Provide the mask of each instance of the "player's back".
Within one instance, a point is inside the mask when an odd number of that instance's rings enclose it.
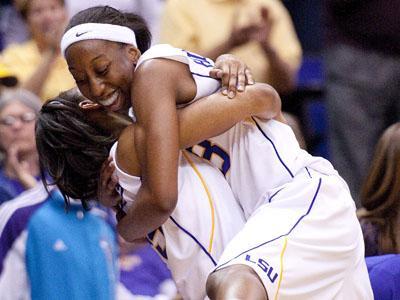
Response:
[[[192,152],[209,160],[222,171],[243,208],[247,219],[257,207],[264,203],[286,184],[291,182],[298,176],[307,175],[307,167],[326,174],[337,174],[330,163],[325,159],[313,156],[301,149],[291,128],[287,124],[274,120],[263,120],[252,118],[237,124],[225,133],[201,143],[191,148]]]
[[[205,285],[208,274],[215,266],[226,245],[244,225],[243,211],[237,202],[228,184],[220,171],[207,162],[186,151],[182,151],[179,158],[178,179],[178,201],[175,210],[166,222],[158,229],[148,235],[148,239],[155,249],[168,265],[179,290],[184,299],[203,299],[205,295]],[[128,202],[127,207],[133,202],[140,187],[140,178],[125,173],[116,166],[120,185],[123,190],[123,199]],[[111,156],[115,157],[115,145],[111,152]]]

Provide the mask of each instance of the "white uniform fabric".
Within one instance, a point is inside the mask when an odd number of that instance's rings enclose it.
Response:
[[[244,264],[252,268],[258,275],[266,288],[270,299],[374,299],[364,259],[364,247],[361,229],[355,214],[355,206],[348,189],[347,185],[328,161],[322,158],[312,156],[300,148],[292,129],[287,125],[274,120],[264,121],[254,118],[239,123],[223,134],[203,142],[188,150],[210,161],[223,172],[244,211],[247,223],[238,235],[229,243],[220,260],[217,270],[233,264]],[[196,62],[177,50],[166,49],[162,46],[151,57],[163,57],[189,63],[192,73],[208,75],[209,69],[200,63],[204,58]],[[194,76],[198,91],[196,98],[213,93],[217,89],[215,80],[205,76],[200,79]],[[197,69],[194,73],[192,67]]]
[[[220,259],[217,270],[234,264],[243,264],[249,266],[257,273],[268,293],[269,299],[373,299],[372,292],[364,259],[364,246],[361,229],[356,217],[354,202],[350,196],[347,185],[337,175],[325,175],[312,170],[296,175],[294,182],[286,184],[273,194],[265,198],[265,202],[252,215],[248,220],[243,230],[230,242]]]
[[[364,259],[364,246],[361,229],[355,213],[355,206],[347,185],[328,161],[322,158],[312,156],[300,148],[293,132],[288,125],[274,120],[264,121],[254,118],[240,123],[221,135],[192,148],[193,152],[210,158],[223,172],[244,209],[247,223],[240,233],[229,243],[218,264],[217,270],[234,264],[243,264],[252,268],[258,275],[266,288],[270,299],[373,299],[372,292]]]
[[[198,55],[185,50],[173,47],[167,44],[160,44],[152,47],[142,54],[137,63],[136,68],[137,68],[145,61],[156,58],[161,58],[174,60],[188,65],[188,66],[197,86],[197,92],[195,97],[192,102],[215,92],[220,89],[220,82],[211,78],[209,74],[215,63],[210,59]],[[187,103],[180,106],[185,106],[191,103]]]
[[[223,134],[212,138],[191,148],[192,152],[209,160],[224,173],[236,197],[241,202],[247,219],[263,201],[270,191],[292,181],[299,172],[303,172],[305,167],[317,170],[324,174],[333,175],[337,173],[329,162],[322,158],[313,156],[301,149],[290,126],[274,120],[264,121],[254,118],[239,123]]]
[[[178,200],[176,208],[168,220],[157,230],[148,235],[148,239],[155,249],[166,262],[171,272],[179,292],[184,299],[205,299],[205,285],[207,277],[216,265],[222,252],[227,244],[244,225],[243,212],[236,201],[228,184],[221,173],[207,162],[186,151],[179,157],[178,182]],[[126,204],[125,209],[134,201],[141,184],[139,177],[132,176],[122,171],[116,162],[116,170],[120,185],[123,191],[122,196]],[[110,154],[117,163],[116,154],[117,143],[111,150]],[[235,220],[235,222],[225,222],[229,219]]]

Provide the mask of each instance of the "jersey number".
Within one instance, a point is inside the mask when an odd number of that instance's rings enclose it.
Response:
[[[230,158],[227,152],[225,151],[217,145],[207,140],[204,141],[196,145],[196,146],[195,150],[194,147],[187,148],[187,150],[196,155],[205,159],[209,161],[214,165],[221,170],[224,175],[225,176],[228,171],[229,171],[231,163],[230,162]],[[222,163],[216,163],[216,162],[212,160],[213,154],[219,157],[222,161]],[[198,151],[198,147],[203,150]]]
[[[165,237],[163,231],[161,227],[159,227],[159,228],[155,230],[147,235],[147,239],[151,244],[152,246],[161,257],[166,260],[168,259],[167,255],[166,246],[166,242]]]
[[[187,55],[190,59],[196,63],[208,68],[212,67],[214,66],[212,62],[211,62],[206,58],[190,52],[185,50],[183,50]]]

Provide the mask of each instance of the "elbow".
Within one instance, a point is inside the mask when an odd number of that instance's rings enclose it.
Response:
[[[257,84],[257,88],[255,92],[254,98],[256,102],[255,106],[256,110],[255,116],[265,119],[271,119],[277,116],[281,111],[282,103],[279,95],[277,91],[270,85],[261,83],[262,84]]]
[[[171,196],[167,195],[169,196],[161,196],[155,199],[157,204],[156,207],[157,211],[158,209],[159,214],[165,215],[165,216],[169,217],[175,209],[177,204],[177,196]]]
[[[164,215],[167,217],[169,217],[175,209],[177,204],[178,199],[178,195],[177,188],[167,188],[165,189],[158,189],[153,191],[149,200],[152,205],[156,211],[158,215]]]

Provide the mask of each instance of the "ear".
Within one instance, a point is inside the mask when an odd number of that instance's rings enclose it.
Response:
[[[127,45],[126,50],[129,58],[136,64],[138,60],[141,55],[141,53],[139,49],[132,45]]]
[[[104,108],[102,106],[98,104],[87,99],[88,100],[84,100],[79,103],[79,107],[83,110],[87,111],[91,111],[100,109]]]

